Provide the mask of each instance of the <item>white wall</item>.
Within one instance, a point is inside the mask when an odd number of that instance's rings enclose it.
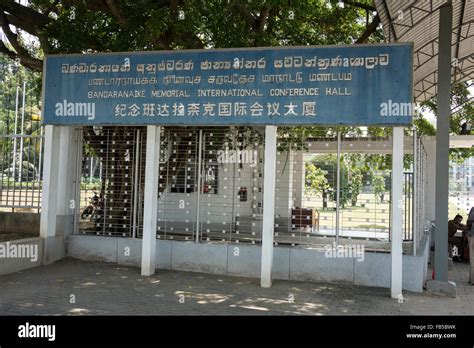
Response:
[[[36,260],[29,258],[15,258],[11,257],[7,258],[0,258],[0,275],[16,272],[39,266],[41,265],[43,257],[44,239],[40,237],[32,238],[16,240],[9,241],[8,244],[5,242],[0,243],[4,245],[4,248],[14,245],[18,250],[18,246],[22,245],[31,248],[31,247],[36,248],[37,253]]]
[[[364,261],[360,262],[352,258],[334,259],[325,257],[325,251],[312,248],[300,247],[278,247],[274,247],[273,278],[286,280],[307,281],[338,282],[367,286],[390,288],[390,253],[366,252]],[[156,254],[157,258],[156,264],[158,269],[166,269],[190,271],[258,278],[260,274],[261,246],[255,245],[226,243],[222,244],[157,240]],[[68,237],[68,256],[87,261],[98,261],[109,262],[139,267],[141,258],[141,239],[73,235]],[[426,274],[427,255],[429,251],[426,236],[421,243],[419,256],[403,255],[403,289],[415,292],[422,292]],[[127,256],[125,250],[129,250]]]

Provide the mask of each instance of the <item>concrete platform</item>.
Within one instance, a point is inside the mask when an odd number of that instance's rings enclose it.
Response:
[[[300,282],[276,280],[271,288],[260,288],[258,279],[189,272],[161,270],[151,277],[141,277],[139,268],[99,262],[88,262],[69,259],[53,264],[11,274],[0,276],[0,315],[474,315],[474,287],[468,283],[469,264],[455,264],[450,272],[450,278],[457,282],[458,298],[443,297],[427,293],[404,292],[404,303],[391,299],[388,289],[322,282]],[[76,299],[71,304],[71,294]]]

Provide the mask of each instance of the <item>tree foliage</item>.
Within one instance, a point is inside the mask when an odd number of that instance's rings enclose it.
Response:
[[[380,198],[380,202],[382,203],[384,202],[384,198],[386,191],[385,182],[385,178],[381,175],[373,175],[372,178],[371,183],[373,190],[373,192],[375,196]]]
[[[341,8],[339,0],[257,0],[253,1],[237,0],[140,0],[136,1],[126,0],[31,0],[30,6],[24,6],[12,0],[0,0],[0,23],[10,44],[0,42],[0,52],[34,70],[41,71],[43,54],[161,50],[208,48],[345,44],[372,42],[380,42],[383,38],[380,20],[371,0],[344,0],[345,6]],[[290,148],[300,150],[305,148],[305,138],[314,130],[318,131],[320,127],[294,127],[290,129],[279,127],[279,135],[289,134],[289,141],[280,143],[279,150],[284,151]],[[27,35],[37,38],[39,45],[24,45]],[[332,128],[325,128],[328,134],[332,132]]]
[[[80,53],[207,48],[347,44],[371,42],[382,42],[384,38],[378,14],[372,0],[215,0],[211,1],[197,0],[31,0],[27,7],[13,0],[0,0],[0,23],[7,40],[0,42],[0,52],[34,70],[42,71],[42,54],[63,53]],[[453,86],[452,104],[455,109],[450,123],[453,134],[458,134],[462,121],[474,118],[473,107],[466,83]],[[433,128],[421,117],[413,122],[421,134],[433,134]],[[436,113],[436,99],[423,103],[423,107]],[[389,136],[390,128],[371,129],[371,132]],[[29,44],[31,36],[36,38],[38,44]],[[303,147],[302,143],[296,142],[298,147]]]
[[[337,156],[333,154],[326,154],[328,155],[317,156],[313,157],[306,165],[306,187],[309,192],[318,194],[323,197],[323,199],[329,196],[332,201],[336,202],[337,174]],[[339,201],[341,206],[344,207],[348,201],[353,199],[353,194],[352,190],[357,188],[349,182],[349,176],[350,170],[348,165],[341,155],[340,162],[340,188]]]
[[[474,126],[474,106],[473,97],[469,91],[469,87],[472,86],[472,80],[471,82],[455,83],[451,89],[451,105],[450,128],[450,134],[457,135],[461,134],[462,126],[465,122]],[[451,160],[456,163],[462,163],[467,158],[474,156],[474,149],[470,148],[457,148],[453,149],[450,149],[449,155]],[[436,130],[425,123],[423,123],[418,119],[415,124],[417,127],[419,133],[430,135],[436,135]],[[437,102],[437,98],[435,97],[421,104],[422,109],[432,112],[436,116],[438,112]]]
[[[346,1],[347,5],[341,9],[338,0],[299,0],[295,1],[273,0],[264,1],[224,0],[207,1],[201,0],[87,0],[32,0],[29,8],[11,0],[0,0],[0,22],[12,47],[0,44],[0,51],[12,58],[19,58],[22,64],[41,71],[41,54],[23,45],[21,41],[22,35],[10,29],[9,24],[37,38],[44,53],[77,53],[175,49],[240,47],[296,45],[352,44],[356,42],[381,41],[382,34],[378,15],[373,15],[374,8],[370,1]]]
[[[15,134],[34,135],[40,135],[40,125],[39,118],[40,112],[39,108],[41,77],[39,73],[34,73],[4,56],[0,55],[0,70],[4,74],[0,80],[0,133],[2,136],[0,139],[0,166],[4,172],[16,172],[12,169],[14,161],[19,169],[20,158],[22,163],[22,175],[31,172],[30,178],[36,177],[39,165],[40,153],[40,142],[38,138],[31,138],[15,139],[10,136]],[[23,156],[20,156],[21,149]],[[14,154],[16,148],[16,154]]]

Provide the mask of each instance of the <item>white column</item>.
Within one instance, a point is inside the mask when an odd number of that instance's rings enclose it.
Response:
[[[156,239],[157,217],[158,193],[159,161],[160,163],[160,144],[161,146],[160,136],[161,126],[147,126],[146,162],[145,177],[144,208],[143,229],[142,252],[142,258],[141,275],[148,276],[155,273],[156,257]]]
[[[41,207],[40,228],[40,236],[45,239],[44,244],[43,263],[49,263],[50,245],[49,240],[53,239],[56,235],[57,209],[58,185],[57,185],[59,177],[59,163],[60,135],[58,127],[50,125],[46,125],[45,128],[45,140],[44,149],[43,172],[42,197]]]
[[[265,141],[264,164],[264,183],[263,212],[262,235],[262,248],[261,271],[261,287],[270,287],[272,283],[273,243],[274,226],[275,192],[276,160],[276,150],[277,126],[265,126]]]
[[[63,220],[67,216],[73,216],[74,212],[74,206],[70,204],[74,197],[74,181],[76,172],[76,162],[77,150],[76,145],[75,130],[73,127],[65,126],[57,127],[59,135],[59,157],[58,178],[56,184],[58,192],[57,204],[58,206],[57,213]],[[70,226],[63,225],[65,226],[61,226],[61,232],[66,232],[66,234],[71,234]],[[61,225],[66,224],[66,221],[61,221]],[[68,224],[73,222],[69,219]]]
[[[403,133],[403,127],[393,127],[392,154],[392,168],[391,209],[391,293],[391,297],[397,299],[402,293],[402,255],[403,201],[403,180],[404,176],[403,171],[403,156],[404,152]]]

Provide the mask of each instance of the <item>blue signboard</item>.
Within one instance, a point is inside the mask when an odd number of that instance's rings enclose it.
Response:
[[[61,125],[323,125],[403,125],[410,124],[413,106],[412,85],[412,44],[390,44],[386,45],[364,45],[208,50],[198,50],[45,56],[45,67],[43,117],[44,124]]]

